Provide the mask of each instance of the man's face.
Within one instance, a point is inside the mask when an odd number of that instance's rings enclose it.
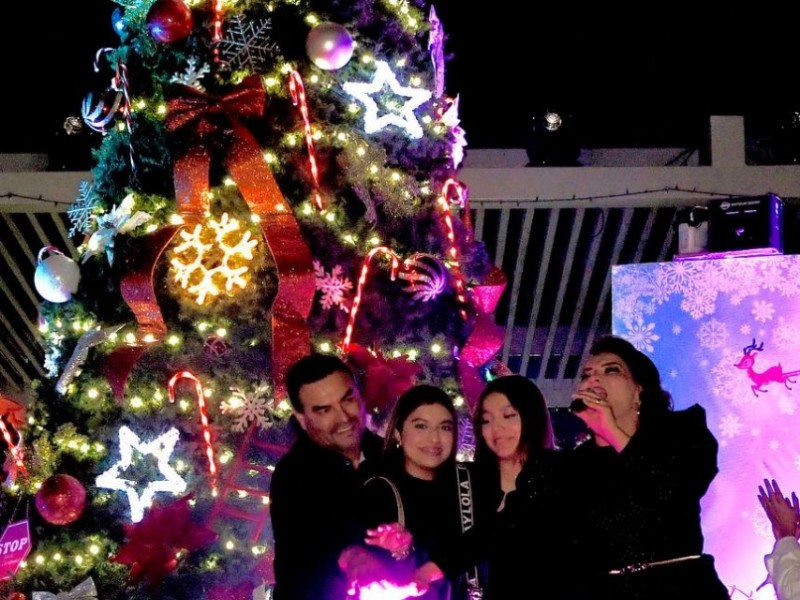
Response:
[[[365,425],[365,409],[361,398],[351,378],[344,372],[337,371],[318,381],[303,385],[299,389],[298,394],[302,407],[302,411],[295,411],[295,416],[302,428],[315,443],[344,455],[357,463],[360,453],[360,443]]]

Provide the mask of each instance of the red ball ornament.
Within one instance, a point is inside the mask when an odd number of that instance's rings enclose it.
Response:
[[[84,509],[86,500],[86,491],[80,481],[69,475],[57,474],[45,480],[35,497],[35,506],[42,517],[49,523],[56,525],[65,525],[73,522],[78,519]]]
[[[157,41],[165,43],[172,43],[184,39],[190,34],[194,24],[191,10],[183,0],[156,0],[147,14],[146,21],[150,35]]]

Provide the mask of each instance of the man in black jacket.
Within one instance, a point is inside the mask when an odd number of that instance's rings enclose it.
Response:
[[[301,359],[289,369],[286,379],[287,390],[296,422],[299,426],[298,438],[278,463],[270,481],[271,515],[275,547],[275,579],[274,600],[344,600],[348,582],[336,562],[343,549],[361,541],[362,535],[359,524],[358,499],[369,461],[379,457],[382,439],[367,429],[365,408],[351,371],[341,359],[333,355],[313,354]]]

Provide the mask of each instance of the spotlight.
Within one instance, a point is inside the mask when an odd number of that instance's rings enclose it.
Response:
[[[579,166],[580,145],[577,138],[573,115],[557,111],[547,110],[533,114],[529,123],[528,143],[526,149],[529,160],[528,167],[543,166]]]

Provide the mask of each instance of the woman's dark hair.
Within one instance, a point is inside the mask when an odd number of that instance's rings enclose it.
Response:
[[[672,399],[670,394],[662,388],[660,373],[650,358],[636,348],[627,339],[610,335],[601,338],[594,342],[590,349],[590,354],[594,356],[605,353],[615,354],[627,365],[633,379],[642,389],[639,396],[641,404],[639,408],[639,418],[641,425],[672,410]]]
[[[521,433],[519,447],[526,457],[534,450],[554,448],[554,438],[551,417],[543,394],[535,383],[523,375],[506,375],[490,381],[480,394],[473,418],[476,446],[474,459],[476,463],[496,462],[496,456],[489,448],[481,434],[482,414],[485,400],[492,392],[504,395],[515,410],[520,414],[521,424]]]
[[[397,467],[402,467],[404,461],[402,449],[398,445],[394,437],[394,431],[400,432],[409,415],[421,406],[434,405],[441,405],[449,412],[453,420],[453,428],[454,442],[453,449],[445,464],[455,464],[458,440],[458,415],[451,397],[442,389],[430,384],[419,384],[412,387],[399,396],[393,408],[387,423],[384,439],[384,456],[388,464]]]

